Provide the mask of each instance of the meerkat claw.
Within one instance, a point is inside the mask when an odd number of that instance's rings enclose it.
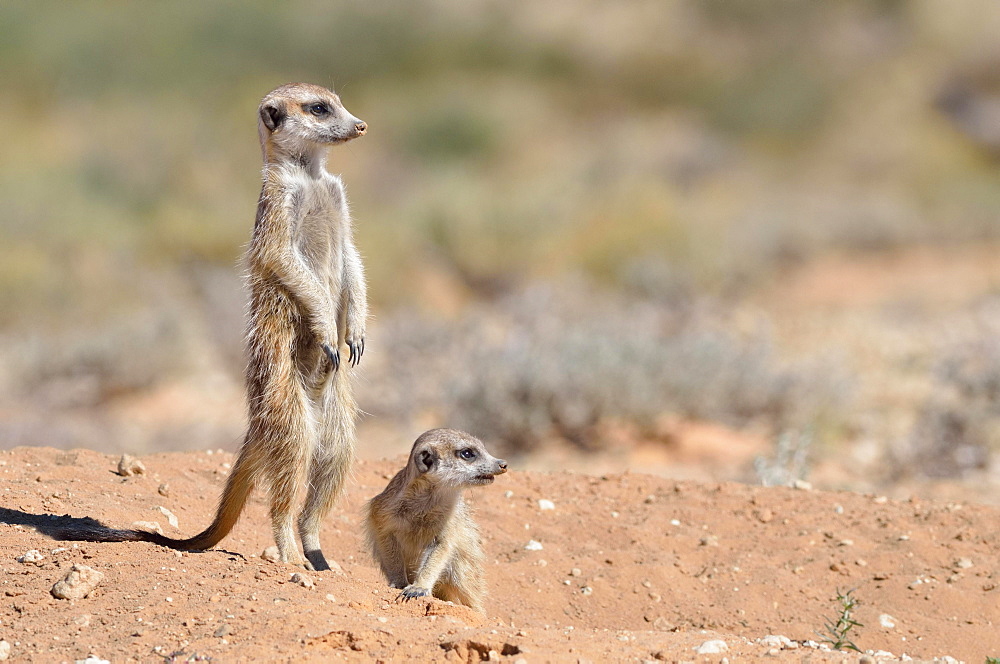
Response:
[[[414,598],[429,596],[430,592],[425,588],[413,586],[408,586],[399,593],[395,601],[408,601]]]
[[[322,344],[322,348],[326,354],[332,365],[334,371],[338,371],[340,364],[340,359],[339,352],[334,350],[330,346],[326,344]]]
[[[349,342],[349,362],[353,368],[354,367],[357,366],[360,361],[361,353],[360,346],[360,342]]]

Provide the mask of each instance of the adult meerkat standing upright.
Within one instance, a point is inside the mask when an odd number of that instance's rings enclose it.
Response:
[[[429,595],[461,603],[482,613],[485,588],[482,548],[478,529],[462,497],[463,488],[491,484],[495,476],[507,472],[507,462],[491,455],[480,440],[466,433],[450,429],[435,429],[423,433],[414,443],[406,466],[392,478],[384,491],[367,503],[365,518],[366,532],[370,550],[390,584],[401,590],[400,598],[407,599]]]
[[[221,496],[215,519],[202,533],[185,540],[137,530],[67,529],[59,533],[63,538],[97,541],[149,541],[177,549],[198,550],[214,547],[234,527],[252,490],[260,483],[269,487],[272,529],[282,562],[303,563],[295,542],[295,504],[306,486],[305,503],[298,516],[298,530],[308,564],[315,569],[330,569],[319,545],[320,524],[340,494],[354,457],[356,407],[345,367],[341,367],[340,348],[348,347],[348,364],[355,366],[364,352],[367,299],[361,259],[354,245],[347,201],[341,179],[325,170],[327,148],[364,135],[368,126],[348,112],[334,92],[315,85],[297,83],[280,86],[262,98],[258,111],[258,128],[264,163],[262,187],[252,237],[246,255],[249,290],[247,396],[249,422],[247,433]]]

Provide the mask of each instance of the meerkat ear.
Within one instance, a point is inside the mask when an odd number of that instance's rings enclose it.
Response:
[[[286,117],[286,113],[283,107],[277,102],[270,102],[260,107],[260,118],[269,131],[273,132],[278,128]]]
[[[416,466],[421,473],[425,473],[433,469],[438,460],[438,455],[433,450],[425,449],[419,452],[416,459]]]

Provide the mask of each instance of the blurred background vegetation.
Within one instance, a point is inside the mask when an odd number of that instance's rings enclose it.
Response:
[[[242,426],[242,306],[238,259],[249,236],[260,182],[255,110],[263,93],[295,79],[333,86],[371,129],[366,138],[330,152],[330,168],[346,180],[370,281],[374,316],[360,387],[363,454],[399,454],[426,425],[466,426],[529,466],[600,465],[776,483],[806,477],[834,486],[874,486],[932,477],[993,482],[1000,435],[1000,6],[993,2],[729,0],[522,1],[184,2],[0,4],[0,119],[5,130],[0,169],[0,445],[86,446],[113,452],[236,447]]]

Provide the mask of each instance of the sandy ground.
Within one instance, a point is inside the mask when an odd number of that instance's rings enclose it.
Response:
[[[365,553],[359,531],[360,505],[381,489],[403,459],[360,462],[350,488],[324,530],[324,550],[341,570],[305,573],[313,588],[291,582],[295,568],[258,557],[271,542],[263,503],[257,498],[219,551],[180,553],[145,543],[60,543],[44,534],[59,519],[90,517],[115,525],[156,520],[168,535],[192,534],[208,522],[232,456],[218,451],[143,456],[147,473],[129,478],[115,474],[118,458],[86,450],[19,448],[0,452],[2,478],[0,638],[9,643],[11,661],[74,662],[92,656],[111,661],[526,661],[860,661],[861,654],[816,649],[825,620],[838,615],[837,593],[855,589],[857,627],[849,635],[861,649],[926,660],[947,655],[972,663],[1000,654],[1000,556],[997,507],[917,500],[899,502],[873,495],[672,480],[636,473],[595,476],[565,472],[541,473],[513,470],[492,485],[469,492],[484,534],[490,595],[485,616],[433,599],[399,604]],[[77,563],[104,573],[102,583],[85,599],[57,600],[49,591]],[[698,654],[712,640],[725,643],[722,653]],[[43,555],[38,562],[18,562],[31,549]],[[551,500],[555,509],[540,509],[539,499]],[[178,518],[173,528],[161,506]],[[539,550],[525,549],[530,540],[542,544]]]

